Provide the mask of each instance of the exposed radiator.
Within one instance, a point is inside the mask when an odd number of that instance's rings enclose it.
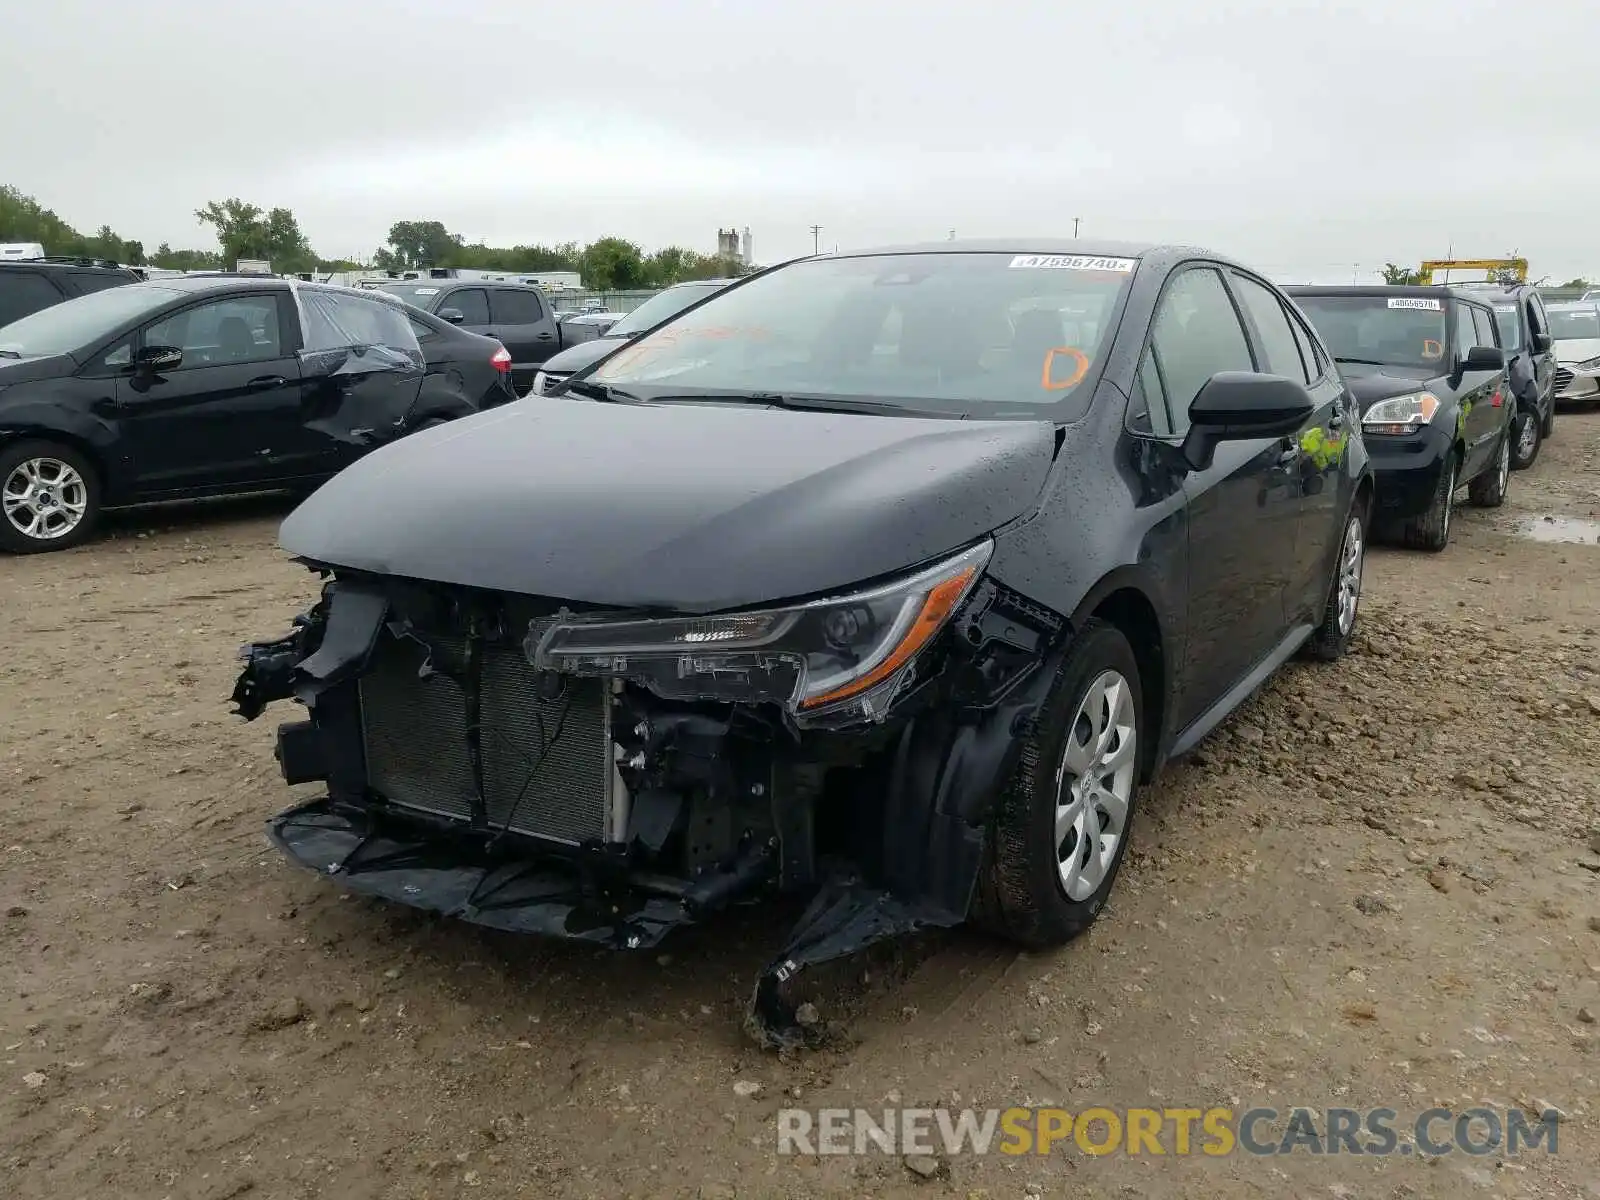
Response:
[[[571,843],[606,838],[614,799],[615,766],[607,685],[599,679],[565,679],[565,691],[553,701],[539,698],[537,674],[517,647],[484,646],[480,703],[480,745],[488,822],[497,829],[508,821],[513,832]],[[475,790],[468,751],[466,698],[460,685],[439,667],[454,669],[464,662],[465,639],[434,637],[439,653],[431,674],[420,675],[430,653],[419,641],[383,635],[359,684],[369,786],[394,804],[462,821],[471,820]]]

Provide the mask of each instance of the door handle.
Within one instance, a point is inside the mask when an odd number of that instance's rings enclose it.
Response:
[[[280,375],[271,375],[267,376],[260,376],[250,380],[247,386],[253,389],[259,389],[263,390],[285,386],[289,380]]]
[[[535,336],[537,341],[550,341],[554,340],[554,333],[548,332],[542,332]]]

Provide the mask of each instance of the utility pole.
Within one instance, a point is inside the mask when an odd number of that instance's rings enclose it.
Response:
[[[1074,227],[1073,236],[1075,240],[1078,236],[1080,218],[1074,216],[1073,221]]]
[[[814,245],[814,254],[820,253],[820,231],[822,226],[815,224],[810,227],[810,231],[813,233]]]
[[[1358,283],[1359,263],[1352,263],[1352,284],[1354,285]]]

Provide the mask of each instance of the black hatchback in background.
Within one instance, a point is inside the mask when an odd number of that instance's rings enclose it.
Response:
[[[277,731],[284,778],[324,789],[270,821],[270,837],[289,858],[348,888],[495,927],[639,949],[724,907],[788,891],[812,903],[758,986],[752,1027],[768,1045],[805,1038],[787,985],[803,970],[891,934],[972,920],[1028,946],[1059,945],[1100,914],[1126,853],[1140,784],[1195,745],[1295,653],[1335,660],[1355,631],[1372,483],[1353,401],[1323,342],[1275,286],[1245,266],[1197,248],[1016,240],[913,246],[804,259],[737,281],[543,396],[387,446],[341,473],[284,521],[281,545],[325,579],[321,598],[284,638],[248,646],[234,698],[246,718],[289,696],[310,708]]]
[[[1509,482],[1517,405],[1510,395],[1496,312],[1480,292],[1440,286],[1297,286],[1286,288],[1329,345],[1360,406],[1363,431],[1377,478],[1375,533],[1392,535],[1411,547],[1437,551],[1448,545],[1456,490],[1465,483],[1473,504],[1493,508],[1503,503]]]
[[[381,295],[261,276],[218,273],[125,284],[53,305],[0,328],[0,551],[33,552],[64,549],[89,538],[104,507],[272,490],[309,490],[373,447],[424,427],[509,402],[510,357],[504,347]]]

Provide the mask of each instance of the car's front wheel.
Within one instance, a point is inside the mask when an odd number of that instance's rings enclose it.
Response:
[[[1428,507],[1423,513],[1404,522],[1400,528],[1401,540],[1407,547],[1435,552],[1442,551],[1448,543],[1458,476],[1458,459],[1452,452],[1441,467],[1440,475]]]
[[[1091,620],[1076,638],[1057,672],[1051,689],[1022,748],[1019,765],[1001,797],[991,833],[989,854],[976,905],[976,920],[1004,936],[1034,947],[1060,945],[1085,930],[1101,912],[1127,850],[1146,728],[1138,665],[1126,637],[1113,625]]]
[[[81,543],[92,534],[100,516],[100,488],[98,474],[82,454],[68,446],[46,441],[23,441],[0,450],[0,549],[14,553],[35,553],[66,549]]]
[[[1542,424],[1536,411],[1520,412],[1513,427],[1513,450],[1511,460],[1512,470],[1524,470],[1532,466],[1537,458],[1542,444],[1543,435]]]

